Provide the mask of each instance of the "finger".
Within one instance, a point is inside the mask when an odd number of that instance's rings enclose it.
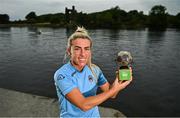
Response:
[[[132,67],[130,67],[131,78],[130,78],[132,81],[133,77]]]
[[[116,81],[118,81],[119,80],[117,76],[115,80]]]
[[[119,79],[120,81],[119,74],[116,74],[116,78],[119,82]]]
[[[130,71],[132,74],[132,67],[130,67]]]
[[[124,82],[121,80],[119,80],[119,84],[122,84]]]
[[[130,79],[131,80],[127,80],[131,82],[133,79],[132,75]]]
[[[116,84],[120,81],[119,80],[116,76],[116,79],[114,80],[114,84]]]
[[[132,80],[129,80],[124,82],[123,81],[122,85],[125,86],[129,85],[131,81]]]
[[[116,78],[119,77],[119,71],[116,71]]]
[[[116,75],[116,79],[119,79],[119,77],[120,76]]]

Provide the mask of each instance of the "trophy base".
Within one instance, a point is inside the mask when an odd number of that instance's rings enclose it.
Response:
[[[131,76],[131,74],[130,69],[120,69],[119,72],[119,80],[123,81],[124,80],[130,80]]]

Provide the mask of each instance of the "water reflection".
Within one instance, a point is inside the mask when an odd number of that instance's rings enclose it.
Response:
[[[66,29],[66,37],[70,37],[71,34],[74,33],[75,30],[70,29]]]
[[[11,49],[12,45],[12,37],[11,28],[9,27],[2,27],[4,28],[0,28],[0,51],[2,54],[0,55],[0,59],[2,55],[3,55],[4,51],[4,50],[8,50]]]
[[[38,28],[36,27],[27,27],[28,34],[30,38],[35,39],[37,39],[38,38],[40,34],[38,32]]]
[[[11,27],[0,27],[0,32],[10,32],[11,31]]]
[[[27,27],[27,28],[30,33],[37,34],[41,34],[41,30],[37,27],[32,27],[34,26],[30,27]]]
[[[0,28],[0,39],[7,39],[8,40],[12,38],[10,38],[11,34],[11,28],[9,27],[2,27],[4,28]]]
[[[108,34],[110,34],[109,37],[110,40],[118,40],[119,38],[119,36],[120,30],[116,29],[117,30],[109,30]]]
[[[147,34],[148,38],[147,36],[148,42],[149,43],[154,43],[163,41],[166,31],[148,31],[148,36]]]
[[[164,46],[165,40],[166,42],[165,36],[166,32],[164,31],[149,31],[147,36],[146,49],[146,53],[145,53],[148,60],[151,61],[150,63],[155,64],[152,62],[158,63],[157,61],[160,61],[161,56],[162,57]],[[158,64],[154,65],[154,66],[158,66],[156,65]]]

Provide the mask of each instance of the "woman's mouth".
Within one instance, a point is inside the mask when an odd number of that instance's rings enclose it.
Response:
[[[81,61],[85,61],[87,59],[82,58],[84,59],[78,59]]]

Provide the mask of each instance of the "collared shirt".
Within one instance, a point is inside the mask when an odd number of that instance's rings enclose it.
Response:
[[[64,65],[55,72],[54,77],[57,94],[59,99],[60,109],[60,117],[100,117],[98,108],[97,106],[87,111],[83,111],[79,108],[75,106],[75,105],[71,103],[66,99],[65,95],[70,92],[75,88],[78,88],[80,91],[84,96],[84,97],[95,96],[97,91],[97,88],[102,85],[106,83],[107,81],[99,67],[96,66],[92,68],[97,77],[95,77],[90,69],[87,65],[84,67],[82,71],[77,70],[69,61],[68,63]]]

